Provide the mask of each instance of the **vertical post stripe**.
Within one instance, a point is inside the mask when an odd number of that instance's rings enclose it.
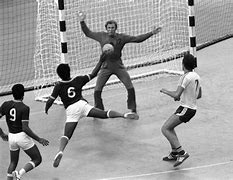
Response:
[[[64,0],[58,0],[58,6],[59,10],[64,10]]]
[[[197,67],[197,63],[196,50],[196,43],[195,26],[195,18],[194,11],[195,13],[194,6],[194,0],[188,0],[188,6],[189,10],[188,19],[189,23],[188,21],[189,27],[189,42],[190,54],[192,54],[194,56],[195,60],[195,67]]]
[[[196,37],[190,37],[190,47],[196,47]]]
[[[58,2],[59,18],[60,33],[61,51],[61,62],[64,63],[66,62],[66,58],[68,50],[67,46],[66,35],[66,28],[65,15],[65,11],[64,0],[57,0]]]
[[[61,42],[61,47],[62,53],[67,53],[67,42]]]
[[[190,6],[194,6],[194,0],[188,0],[188,5]]]
[[[193,16],[189,16],[189,25],[190,27],[194,27],[195,25],[195,17]]]
[[[60,23],[60,30],[61,32],[65,32],[66,30],[66,23],[67,22],[63,21],[58,22]]]

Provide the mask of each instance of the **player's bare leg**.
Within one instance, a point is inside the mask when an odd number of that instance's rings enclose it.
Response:
[[[59,150],[54,159],[53,167],[54,165],[54,167],[58,167],[63,156],[63,153],[69,141],[72,136],[75,129],[78,123],[79,122],[67,122],[65,125],[64,136],[61,137],[60,141]]]
[[[8,168],[7,175],[7,180],[13,180],[13,173],[15,170],[17,166],[19,158],[19,154],[20,150],[15,150],[17,151],[10,151],[10,164]]]
[[[136,113],[133,113],[131,112],[123,114],[112,110],[104,111],[100,109],[96,108],[92,108],[87,116],[90,117],[94,117],[103,119],[110,118],[116,118],[120,117],[122,118],[134,120],[138,120],[139,117],[138,116]]]
[[[172,160],[176,160],[174,167],[175,167],[183,163],[189,156],[189,154],[183,150],[176,133],[174,128],[182,123],[177,115],[173,114],[164,124],[161,129],[164,136],[166,137],[170,144],[172,149],[172,151],[168,156],[163,158],[163,160],[168,161]]]
[[[26,164],[25,165],[23,168],[18,171],[14,171],[13,173],[13,177],[15,177],[15,179],[19,180],[24,174],[32,170],[36,167],[42,162],[42,158],[38,148],[35,144],[33,147],[27,150],[25,150],[25,152],[31,159],[31,161]]]

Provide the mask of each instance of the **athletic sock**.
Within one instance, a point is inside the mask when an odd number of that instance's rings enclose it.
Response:
[[[185,153],[185,152],[182,148],[182,146],[177,147],[179,148],[174,148],[174,151],[178,152],[176,153],[180,155],[186,154]]]
[[[185,153],[184,149],[183,151],[182,149],[181,151],[177,153],[180,155],[184,155]]]
[[[63,152],[65,148],[69,141],[69,138],[66,136],[62,136],[60,140],[60,144],[59,151]]]
[[[24,168],[23,168],[19,170],[19,175],[21,178],[23,174],[24,175],[26,172]]]
[[[176,155],[179,153],[175,151],[172,151],[171,154],[175,156]]]

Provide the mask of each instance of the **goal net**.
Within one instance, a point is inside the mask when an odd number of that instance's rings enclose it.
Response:
[[[105,23],[109,20],[114,20],[118,22],[118,33],[123,33],[135,36],[149,32],[155,27],[162,27],[162,31],[158,34],[141,43],[134,43],[126,44],[123,50],[122,57],[123,63],[127,68],[132,79],[136,79],[162,73],[180,73],[181,69],[180,56],[189,49],[188,20],[188,5],[186,1],[174,0],[169,1],[133,0],[95,0],[89,1],[85,0],[64,0],[65,10],[66,33],[68,52],[65,62],[71,66],[72,75],[85,74],[90,73],[98,61],[101,53],[100,47],[99,43],[86,37],[82,31],[80,26],[78,12],[83,10],[87,15],[86,20],[87,26],[93,31],[105,31]],[[38,0],[37,34],[37,38],[35,58],[36,88],[36,99],[41,100],[51,94],[51,88],[43,88],[49,86],[58,80],[56,72],[56,67],[61,61],[61,55],[60,48],[58,6],[56,1],[52,0]],[[107,83],[114,84],[120,82],[114,75]],[[85,89],[92,89],[95,85],[95,80],[87,84]]]
[[[84,36],[81,30],[78,18],[78,11],[83,10],[87,15],[86,22],[89,28],[94,31],[105,31],[104,23],[108,20],[113,19],[118,22],[118,32],[133,35],[137,35],[151,31],[154,26],[163,28],[162,32],[154,36],[142,43],[132,43],[125,46],[122,57],[125,66],[129,68],[128,72],[133,79],[136,79],[166,72],[175,73],[180,72],[180,59],[176,57],[182,56],[182,52],[188,51],[188,11],[187,0],[91,0],[65,0],[65,16],[67,29],[66,33],[68,46],[68,54],[66,62],[70,64],[74,75],[90,73],[97,62],[100,54],[100,48],[98,43]],[[0,82],[0,96],[9,94],[14,83],[23,83],[27,90],[34,90],[37,99],[45,97],[51,93],[51,88],[44,88],[51,86],[59,80],[55,72],[57,66],[61,61],[59,22],[59,17],[58,6],[54,0],[38,0],[30,1],[26,0],[14,1],[6,1],[0,1],[0,46],[0,73],[1,77]],[[232,37],[233,33],[233,0],[227,0],[221,1],[217,0],[195,0],[195,10],[197,49],[210,45],[225,38]],[[95,84],[95,79],[84,88],[93,88]],[[110,79],[109,84],[113,84],[118,81],[114,76]]]

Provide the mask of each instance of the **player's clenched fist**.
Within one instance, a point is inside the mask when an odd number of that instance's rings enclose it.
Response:
[[[158,33],[161,32],[162,28],[160,27],[156,28],[155,26],[154,29],[153,28],[152,33],[153,35]]]
[[[79,11],[78,13],[79,19],[80,22],[85,20],[86,19],[86,15],[83,11]]]

